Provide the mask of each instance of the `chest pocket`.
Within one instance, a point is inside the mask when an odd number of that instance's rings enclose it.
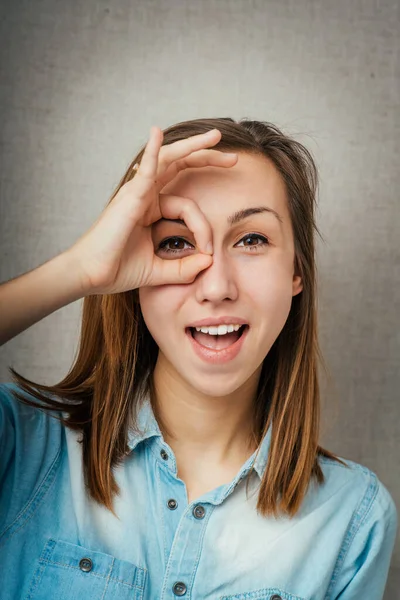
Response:
[[[39,565],[32,580],[26,600],[47,600],[52,597],[61,600],[89,599],[91,600],[143,600],[147,576],[147,570],[136,566],[128,561],[120,560],[108,554],[87,549],[83,547],[62,541],[57,541],[49,539],[39,560]]]
[[[221,597],[220,600],[307,600],[284,591],[277,588],[266,588],[251,592],[243,593],[235,595],[225,596]]]

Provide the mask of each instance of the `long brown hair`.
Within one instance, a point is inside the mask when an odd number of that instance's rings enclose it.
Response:
[[[317,307],[315,233],[320,234],[315,222],[316,199],[318,184],[317,168],[310,152],[271,123],[251,120],[234,121],[230,118],[195,119],[179,123],[164,130],[164,145],[216,128],[222,132],[221,141],[213,148],[223,151],[234,151],[266,156],[275,165],[285,184],[294,237],[295,269],[302,279],[303,290],[293,298],[287,321],[263,363],[255,404],[254,436],[258,446],[272,422],[271,442],[267,464],[258,495],[257,511],[264,516],[282,513],[292,516],[298,511],[312,477],[322,484],[324,477],[317,457],[321,455],[342,463],[339,458],[318,445],[320,418],[320,395],[318,367],[326,368],[319,347],[317,332]],[[127,450],[128,429],[138,430],[136,418],[141,402],[148,395],[154,408],[152,377],[159,349],[147,328],[141,312],[137,290],[117,294],[89,296],[84,299],[79,349],[69,373],[57,384],[48,386],[32,382],[10,368],[14,381],[39,402],[28,399],[16,391],[15,396],[24,403],[61,414],[57,417],[66,427],[81,431],[85,483],[90,496],[114,513],[113,498],[119,491],[112,469],[121,463]],[[109,201],[113,199],[121,187],[135,176],[134,164],[140,161],[144,151],[144,147],[133,160]]]

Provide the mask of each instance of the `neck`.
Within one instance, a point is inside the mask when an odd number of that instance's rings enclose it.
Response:
[[[192,388],[188,382],[182,379],[160,352],[153,376],[153,387],[154,391],[153,402],[157,419],[165,440],[176,453],[187,456],[192,456],[194,460],[213,460],[214,464],[224,464],[242,462],[244,457],[249,457],[257,447],[252,434],[254,422],[254,401],[256,394],[259,376],[258,371],[238,389],[227,395],[218,397],[206,395]]]

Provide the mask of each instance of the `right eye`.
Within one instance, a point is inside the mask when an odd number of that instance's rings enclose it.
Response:
[[[166,253],[179,253],[186,249],[181,246],[186,244],[193,248],[193,245],[188,242],[182,238],[174,236],[176,237],[171,237],[164,240],[159,244],[158,251]],[[167,247],[171,244],[173,244],[173,247]]]

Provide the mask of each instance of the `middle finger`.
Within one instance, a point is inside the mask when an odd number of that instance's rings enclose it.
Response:
[[[225,153],[217,150],[203,149],[194,152],[190,155],[171,164],[166,171],[160,172],[157,175],[157,187],[159,191],[177,176],[178,173],[183,170],[189,168],[198,168],[208,166],[230,167],[237,163],[238,155],[234,153]]]

